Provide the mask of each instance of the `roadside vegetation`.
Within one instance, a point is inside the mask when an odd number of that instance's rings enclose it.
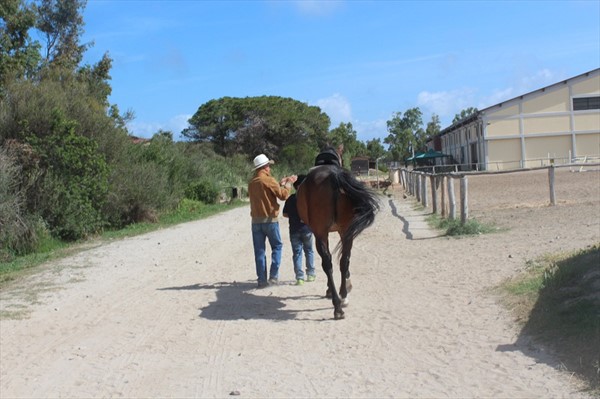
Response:
[[[505,282],[500,288],[505,305],[512,311],[522,328],[517,345],[524,347],[542,347],[557,356],[564,370],[575,374],[588,384],[590,392],[594,395],[600,395],[600,266],[600,243],[579,251],[570,253],[550,254],[527,263],[525,272]],[[533,356],[540,351],[533,351]]]
[[[468,219],[465,224],[461,223],[460,219],[441,218],[438,214],[432,214],[427,217],[428,224],[436,229],[445,231],[447,236],[456,236],[475,235],[493,233],[498,231],[498,228],[492,225],[485,224],[480,222],[475,219]]]

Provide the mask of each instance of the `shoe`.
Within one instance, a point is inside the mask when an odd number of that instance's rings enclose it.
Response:
[[[269,286],[269,283],[266,281],[258,281],[257,287],[258,289],[265,288]]]
[[[304,285],[304,280],[302,279],[297,279],[295,285],[299,286]]]
[[[270,278],[268,281],[269,284],[272,285],[278,285],[278,279],[276,278]]]
[[[307,282],[314,282],[316,278],[316,276],[314,275],[308,275],[307,280]]]

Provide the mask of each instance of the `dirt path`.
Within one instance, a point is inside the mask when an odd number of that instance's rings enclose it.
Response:
[[[285,245],[281,276],[284,284],[256,291],[248,211],[246,206],[203,220],[100,246],[44,267],[45,271],[0,292],[0,310],[4,316],[0,322],[0,398],[83,397],[228,397],[234,391],[244,398],[349,397],[374,398],[389,397],[584,397],[569,373],[558,371],[552,357],[517,341],[518,331],[509,314],[500,306],[489,289],[524,267],[525,261],[548,251],[579,248],[600,238],[597,221],[587,227],[587,237],[559,240],[554,230],[513,229],[503,233],[460,239],[441,238],[423,222],[423,211],[414,211],[414,203],[397,194],[382,199],[382,208],[374,226],[356,239],[351,262],[354,288],[344,321],[334,321],[332,303],[324,298],[324,274],[320,270],[317,281],[300,287],[291,285],[293,274],[286,219],[280,221]]]

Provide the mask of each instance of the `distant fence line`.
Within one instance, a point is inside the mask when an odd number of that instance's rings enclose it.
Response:
[[[443,165],[421,166],[414,167],[414,170],[436,174],[436,173],[483,172],[514,172],[538,168],[542,168],[552,166],[562,166],[577,167],[592,166],[600,162],[600,157],[594,156],[570,157],[558,157],[534,158],[522,160],[506,161],[492,161],[488,163],[486,168],[481,164],[476,163]]]
[[[454,186],[455,180],[459,180],[460,188],[460,220],[463,225],[467,222],[469,215],[468,176],[479,175],[490,175],[523,172],[548,169],[549,205],[556,206],[555,181],[555,168],[573,167],[580,168],[582,163],[574,163],[572,164],[554,165],[510,170],[490,171],[431,173],[420,170],[409,170],[404,168],[400,169],[399,178],[401,183],[408,194],[415,197],[426,209],[431,204],[434,215],[440,213],[442,218],[457,219],[457,204]],[[600,163],[586,163],[585,166],[598,167]],[[429,194],[428,186],[432,188]]]

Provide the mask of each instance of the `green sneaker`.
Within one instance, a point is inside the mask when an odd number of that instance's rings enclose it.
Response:
[[[300,286],[304,284],[304,280],[302,279],[298,279],[297,278],[296,283],[295,285]]]
[[[315,275],[308,275],[307,280],[307,282],[311,282],[315,281],[316,277]]]

